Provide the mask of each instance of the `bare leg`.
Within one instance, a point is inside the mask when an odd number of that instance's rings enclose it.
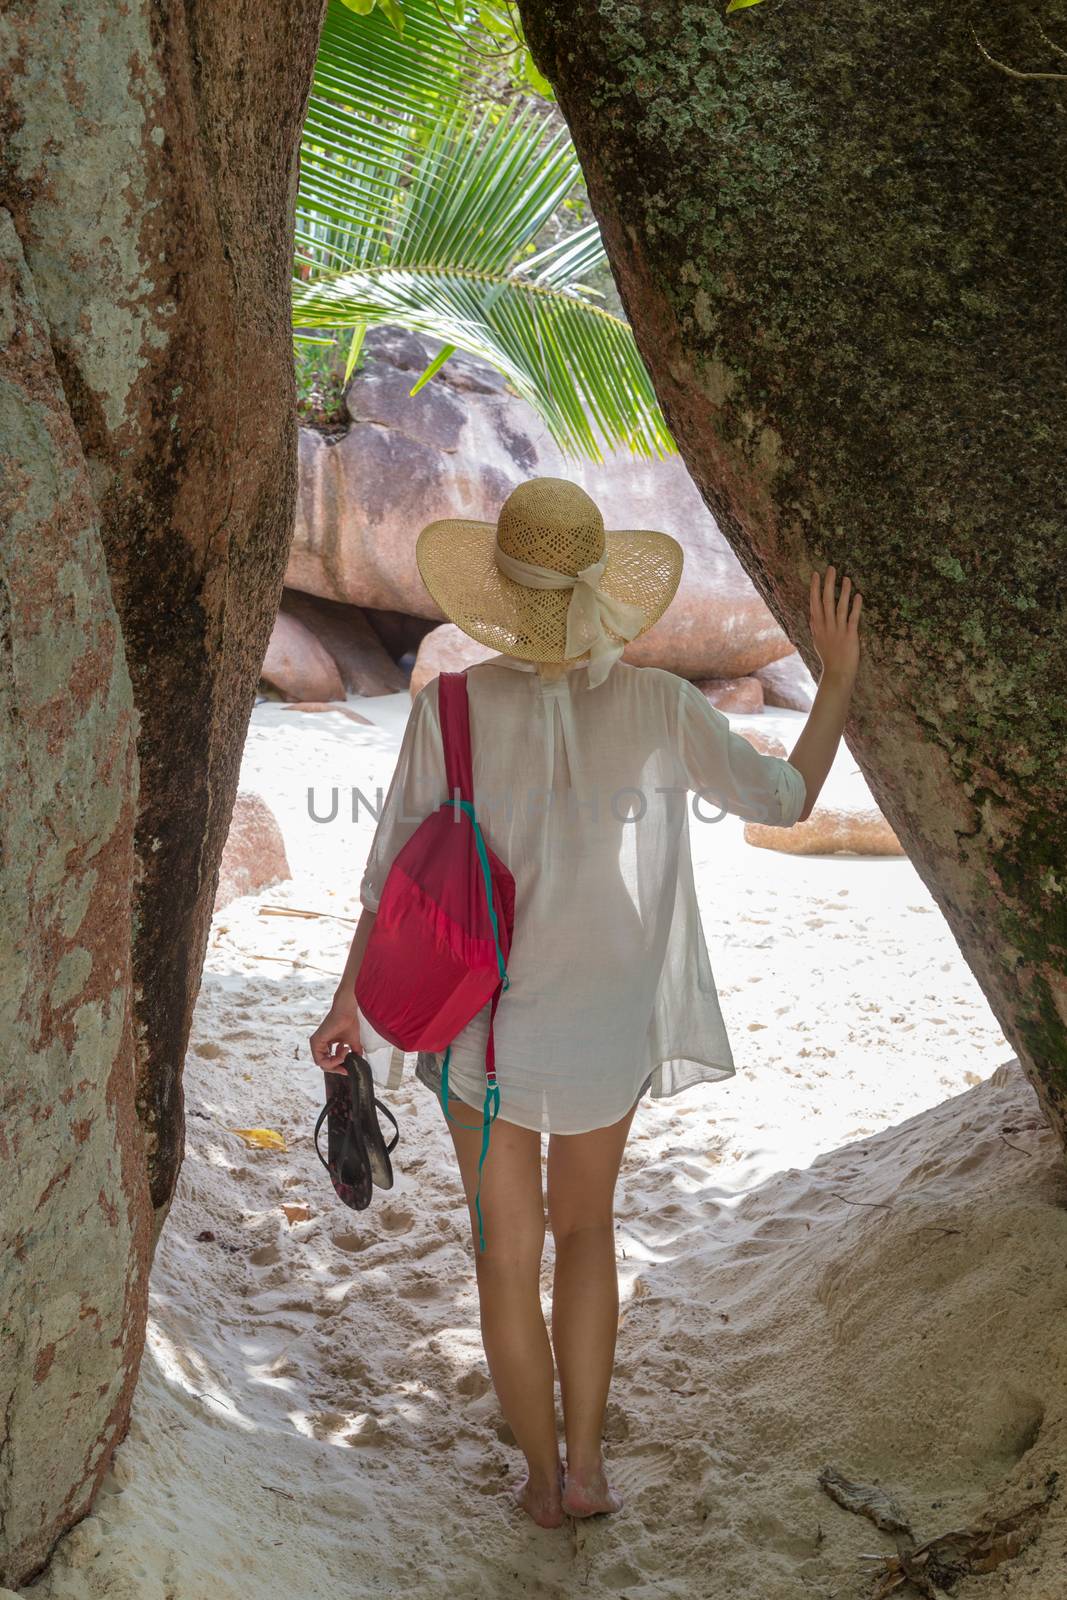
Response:
[[[614,1362],[619,1303],[613,1205],[619,1167],[637,1102],[628,1114],[613,1125],[581,1135],[550,1135],[548,1153],[548,1212],[556,1249],[552,1317],[552,1336],[560,1381],[566,1441],[566,1471],[562,1505],[567,1514],[582,1516],[621,1509],[622,1497],[607,1484],[601,1446],[604,1416]]]
[[[474,1204],[482,1139],[481,1128],[460,1127],[448,1121],[467,1198],[475,1257],[483,1344],[500,1407],[527,1462],[527,1477],[511,1487],[518,1504],[541,1526],[554,1527],[563,1521],[561,1502],[562,1477],[555,1410],[553,1354],[540,1302],[540,1272],[545,1236],[545,1217],[541,1175],[541,1133],[506,1122],[499,1115],[491,1126],[490,1142],[482,1174],[481,1203],[486,1249],[480,1251]],[[480,1112],[449,1095],[449,1111],[463,1123],[476,1124]]]

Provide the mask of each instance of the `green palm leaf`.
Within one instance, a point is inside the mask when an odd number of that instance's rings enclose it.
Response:
[[[464,67],[462,43],[440,18],[430,0],[407,0],[405,34],[399,38],[379,8],[366,17],[357,16],[338,0],[329,0],[302,134],[300,187],[296,206],[297,260],[329,264],[330,251],[356,247],[363,236],[380,234],[410,164],[415,129],[428,128],[466,101],[473,81]]]
[[[637,357],[628,325],[566,292],[484,271],[385,268],[355,271],[315,284],[299,285],[295,292],[295,320],[300,327],[363,327],[379,322],[398,324],[490,361],[544,418],[555,439],[567,453],[603,460],[594,424],[609,443],[624,445],[638,455],[671,454],[671,446],[646,370]]]
[[[297,215],[293,319],[296,330],[352,328],[351,370],[366,326],[389,321],[443,341],[445,346],[416,384],[414,393],[457,347],[491,362],[542,416],[563,452],[603,460],[600,439],[643,455],[670,455],[675,449],[627,324],[590,303],[594,293],[580,280],[604,261],[603,247],[595,223],[533,255],[530,245],[581,179],[577,158],[565,129],[553,133],[533,110],[475,109],[463,31],[447,27],[431,0],[405,0],[403,37],[398,37],[377,9],[364,18],[331,0],[304,133]]]

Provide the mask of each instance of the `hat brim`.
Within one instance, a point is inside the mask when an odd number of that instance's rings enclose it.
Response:
[[[416,561],[425,587],[447,617],[470,637],[495,650],[531,661],[581,662],[589,655],[566,658],[566,619],[573,590],[531,590],[502,573],[495,560],[496,523],[448,517],[427,524],[416,540]],[[647,631],[661,617],[677,591],[684,561],[684,547],[669,534],[652,530],[605,530],[606,561],[600,584],[606,594],[638,607],[646,617],[635,638]],[[623,638],[608,627],[608,636],[621,643]]]

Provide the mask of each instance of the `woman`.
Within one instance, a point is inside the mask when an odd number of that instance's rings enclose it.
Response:
[[[605,531],[598,507],[576,484],[544,477],[519,485],[504,502],[496,524],[448,519],[425,527],[415,550],[425,586],[460,629],[501,653],[467,669],[475,802],[486,840],[516,878],[516,910],[508,980],[494,1023],[500,1104],[482,1174],[481,1203],[489,1248],[475,1254],[483,1344],[500,1406],[527,1461],[527,1475],[512,1487],[519,1505],[542,1527],[622,1507],[606,1477],[600,1441],[613,1366],[619,1305],[613,1207],[621,1157],[640,1095],[665,1098],[694,1083],[720,1081],[735,1073],[695,899],[688,819],[719,820],[725,812],[786,827],[809,816],[837,750],[857,668],[860,599],[845,576],[836,599],[834,567],[810,578],[810,623],[822,670],[814,703],[788,761],[757,752],[693,684],[668,671],[621,662],[621,649],[662,616],[681,578],[683,551],[671,536],[646,530]],[[421,819],[447,798],[435,678],[416,695],[359,890],[363,909],[332,1009],[309,1041],[317,1065],[334,1072],[362,1041],[353,989],[388,867]],[[474,1229],[488,1005],[451,1045],[448,1121]],[[556,1245],[550,1340],[538,1286],[546,1230],[540,1140],[547,1130],[547,1217]],[[415,1075],[441,1098],[440,1060],[420,1053]],[[554,1399],[555,1369],[559,1369],[566,1461],[560,1460]]]

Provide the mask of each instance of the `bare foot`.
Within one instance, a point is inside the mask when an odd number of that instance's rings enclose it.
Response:
[[[514,1482],[511,1487],[512,1494],[517,1504],[540,1526],[548,1528],[561,1526],[564,1515],[561,1496],[562,1484],[562,1471],[561,1469],[555,1485],[533,1486],[528,1476]]]
[[[567,1468],[561,1502],[565,1514],[582,1517],[621,1510],[623,1503],[623,1497],[608,1484],[605,1471],[602,1465],[593,1472],[581,1475]]]
[[[585,1484],[568,1477],[561,1501],[563,1511],[568,1515],[576,1517],[585,1517],[597,1514],[620,1511],[624,1503],[621,1495],[607,1483],[606,1477],[602,1474]]]

